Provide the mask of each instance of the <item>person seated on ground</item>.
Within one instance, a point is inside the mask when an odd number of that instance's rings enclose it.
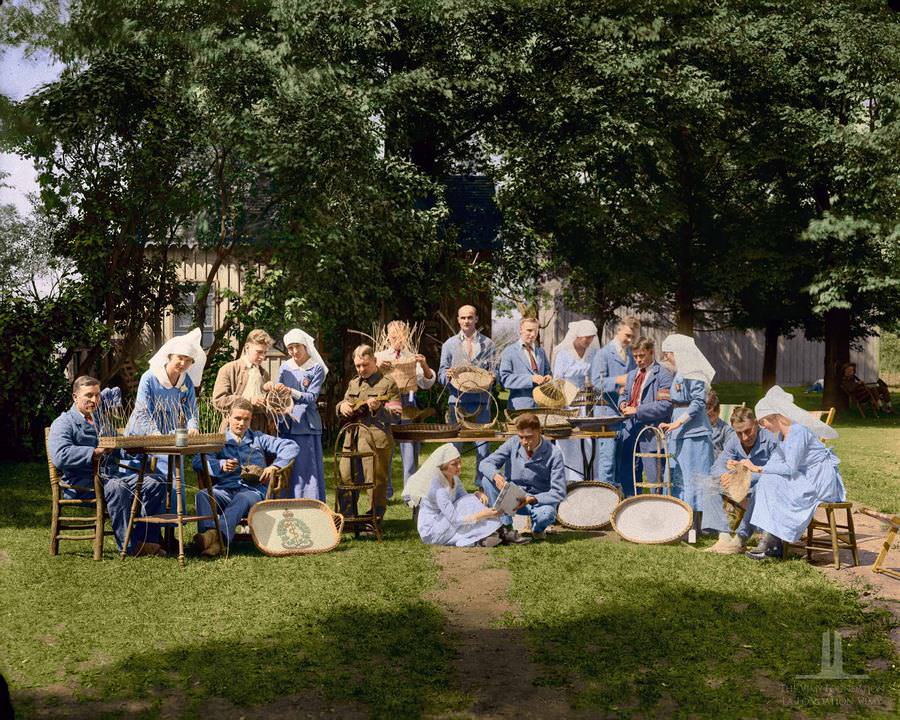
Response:
[[[841,370],[841,388],[860,405],[871,404],[877,409],[884,412],[893,413],[893,409],[889,389],[886,383],[879,378],[875,383],[866,383],[859,378],[856,373],[857,367],[855,363],[846,363]]]
[[[247,516],[252,506],[265,498],[267,485],[274,480],[277,473],[295,459],[299,451],[298,445],[292,440],[278,438],[250,429],[253,418],[253,405],[248,399],[236,398],[227,417],[226,442],[223,449],[208,458],[208,470],[213,482],[213,493],[219,513],[219,525],[226,547],[233,540],[237,524]],[[222,551],[212,519],[198,523],[199,532],[193,539],[196,548],[203,555],[214,556]],[[195,497],[197,515],[211,515],[211,505],[207,490],[200,490]],[[193,461],[194,471],[201,471],[200,456],[196,455]],[[273,463],[267,466],[266,453],[275,457]]]
[[[750,524],[765,532],[763,539],[747,556],[756,560],[783,556],[783,542],[797,543],[802,536],[820,503],[845,501],[845,490],[838,467],[839,461],[831,449],[825,446],[819,438],[834,439],[839,436],[835,429],[816,419],[793,402],[793,397],[778,386],[773,386],[754,408],[761,426],[773,433],[780,433],[783,439],[776,447],[767,463],[763,467],[744,459],[738,463],[759,474]]]
[[[421,538],[426,544],[445,545],[460,547],[478,546],[493,547],[503,542],[499,530],[503,527],[498,511],[485,507],[480,497],[465,492],[459,477],[461,467],[460,454],[453,444],[447,443],[437,448],[427,459],[419,470],[411,475],[404,487],[404,495],[416,500],[420,499],[417,526]]]
[[[720,402],[717,394],[714,390],[710,389],[707,395],[706,404],[706,411],[712,430],[712,440],[715,459],[720,456],[728,440],[734,435],[734,431],[731,425],[723,420],[720,415]]]
[[[98,418],[95,414],[100,402],[101,393],[99,380],[89,376],[79,376],[73,384],[73,406],[52,422],[49,437],[50,460],[62,474],[63,482],[87,489],[83,494],[67,487],[62,495],[67,499],[94,499],[93,475],[96,462],[103,481],[103,493],[116,541],[121,551],[129,522],[136,485],[136,473],[120,466],[120,452],[99,447]],[[166,555],[159,543],[159,526],[146,523],[135,523],[127,552],[135,556],[152,555]],[[139,511],[142,516],[163,512],[165,500],[166,487],[157,477],[147,475],[143,481]]]
[[[353,351],[353,360],[358,376],[350,381],[343,399],[336,407],[337,413],[346,420],[363,424],[371,432],[345,433],[343,450],[352,450],[355,434],[358,451],[373,452],[373,457],[364,459],[360,473],[376,486],[370,493],[370,502],[378,518],[382,518],[386,510],[388,478],[393,447],[392,423],[401,411],[400,392],[394,380],[379,371],[373,348],[367,345],[360,345]],[[357,516],[356,492],[340,496],[340,510],[344,515]],[[339,468],[340,475],[344,483],[349,483],[351,466],[349,458],[341,458]]]
[[[518,417],[515,424],[517,435],[507,440],[493,453],[480,463],[479,469],[484,477],[482,488],[491,507],[508,481],[519,486],[528,494],[520,502],[517,513],[526,517],[530,523],[532,538],[543,539],[547,528],[555,522],[558,504],[566,497],[566,481],[564,460],[560,449],[542,438],[540,419],[535,414],[527,413]],[[504,542],[517,543],[525,539],[519,537],[514,529],[503,530]],[[513,519],[509,516],[503,516],[504,525],[511,526]],[[509,467],[509,477],[504,477],[500,469]]]
[[[532,394],[535,387],[551,380],[549,360],[543,348],[535,345],[539,332],[539,322],[534,318],[521,318],[519,326],[520,340],[507,347],[501,354],[498,377],[501,385],[509,391],[508,407],[517,410],[537,407]]]
[[[711,471],[713,482],[718,483],[723,491],[727,490],[727,486],[734,480],[734,471],[741,462],[746,460],[758,467],[764,466],[769,460],[778,442],[777,437],[767,430],[760,427],[753,409],[745,407],[738,407],[733,410],[731,417],[732,433],[713,466]],[[750,487],[748,495],[741,503],[746,510],[733,537],[726,533],[720,533],[717,543],[705,551],[721,554],[738,554],[744,551],[745,547],[755,530],[749,522],[753,512],[755,488],[759,478],[759,472],[752,472],[750,478]],[[720,514],[725,519],[725,513],[720,495],[713,494],[704,508],[704,515],[712,518]]]

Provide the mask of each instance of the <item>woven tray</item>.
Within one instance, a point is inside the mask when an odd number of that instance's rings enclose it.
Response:
[[[409,423],[411,424],[397,425],[392,426],[392,433],[394,438],[400,440],[415,440],[448,438],[457,436],[461,426],[457,423],[448,424],[444,423]]]
[[[171,447],[174,443],[174,437],[171,433],[167,435],[142,435],[120,436],[105,436],[99,438],[98,446],[102,448],[116,448],[123,449],[138,448]],[[207,434],[188,435],[187,442],[188,447],[194,446],[223,444],[227,441],[224,433],[207,433]]]
[[[263,500],[252,507],[248,516],[248,523],[254,543],[264,553],[271,556],[306,555],[326,552],[333,549],[339,544],[344,520],[343,516],[333,512],[321,501],[309,499]]]
[[[622,500],[622,492],[615,486],[604,482],[594,481],[588,481],[569,484],[566,498],[558,505],[557,522],[566,527],[577,530],[598,530],[610,524],[613,511]]]
[[[646,494],[628,498],[620,503],[613,512],[611,518],[612,527],[623,539],[640,544],[663,544],[678,540],[690,529],[693,519],[693,512],[690,506],[678,499],[670,496]]]
[[[453,378],[451,378],[450,383],[456,390],[461,392],[490,391],[494,384],[495,380],[494,374],[487,370],[474,366],[461,366],[457,368]]]
[[[578,430],[589,432],[605,430],[609,425],[615,424],[624,420],[624,416],[610,416],[608,417],[584,417],[570,418],[568,422]]]

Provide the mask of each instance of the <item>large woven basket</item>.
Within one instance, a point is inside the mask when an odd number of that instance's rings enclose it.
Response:
[[[175,443],[173,434],[165,435],[141,435],[119,436],[105,436],[99,438],[98,446],[102,448],[115,448],[124,449],[164,447],[170,447]],[[205,433],[207,434],[188,435],[187,442],[188,447],[196,446],[222,444],[226,443],[226,437],[224,433]]]
[[[663,544],[678,540],[690,529],[693,519],[693,512],[691,507],[681,500],[670,496],[651,494],[642,494],[625,499],[616,507],[611,516],[612,527],[623,539],[640,544]]]
[[[340,543],[344,517],[340,514],[332,512],[323,502],[311,499],[263,500],[252,507],[248,516],[248,522],[254,543],[264,553],[271,556],[305,555],[322,553],[332,550]]]
[[[558,506],[557,522],[567,528],[578,530],[598,530],[610,524],[612,513],[622,500],[622,493],[617,487],[608,483],[596,481],[588,481],[569,484],[566,497]]]
[[[414,392],[417,388],[417,362],[414,358],[410,360],[399,362],[392,362],[392,368],[388,375],[395,381],[401,393]]]
[[[532,394],[534,400],[540,407],[547,408],[562,408],[568,406],[574,399],[578,393],[578,388],[571,382],[565,379],[558,378],[547,382],[533,389]]]
[[[493,387],[495,380],[494,374],[487,370],[476,366],[467,365],[455,368],[454,377],[450,379],[450,383],[457,391],[464,392],[480,391],[489,392]]]
[[[725,494],[732,500],[739,503],[743,501],[749,493],[752,477],[750,470],[742,465],[738,465],[730,474],[729,482],[725,490]]]
[[[392,426],[392,434],[395,440],[407,440],[411,441],[457,437],[461,425],[457,423],[408,423],[410,424],[396,425]]]

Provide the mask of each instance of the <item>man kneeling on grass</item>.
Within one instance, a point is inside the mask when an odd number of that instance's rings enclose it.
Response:
[[[217,507],[220,511],[219,522],[224,542],[228,545],[233,539],[238,524],[255,504],[265,498],[268,483],[274,480],[276,474],[297,456],[300,447],[294,442],[249,429],[253,418],[253,404],[246,399],[238,398],[233,402],[227,420],[225,447],[208,460],[209,472],[214,484],[213,492]],[[222,551],[213,522],[209,520],[199,523],[200,532],[194,538],[194,544],[201,554],[212,556],[217,555]],[[211,515],[210,502],[207,491],[203,490],[196,495],[197,515]],[[273,464],[266,466],[266,453],[276,456]],[[193,466],[196,471],[200,471],[200,457],[195,455]]]
[[[526,529],[535,539],[544,539],[546,530],[556,519],[557,506],[566,496],[565,464],[561,451],[555,446],[542,438],[540,421],[534,413],[526,413],[516,419],[517,436],[508,440],[480,463],[478,469],[483,476],[482,487],[492,507],[507,482],[520,486],[527,495],[521,500],[516,514],[526,517]],[[526,538],[519,538],[515,530],[511,529],[512,519],[508,514],[504,519],[506,542],[527,542]],[[509,467],[509,478],[504,477],[500,470]]]

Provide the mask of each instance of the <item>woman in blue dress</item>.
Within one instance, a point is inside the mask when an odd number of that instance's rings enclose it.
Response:
[[[800,540],[820,502],[845,502],[845,490],[838,467],[839,461],[831,449],[825,446],[820,438],[833,439],[838,437],[838,432],[793,403],[793,397],[778,386],[773,386],[755,407],[755,412],[761,426],[775,434],[780,434],[783,439],[764,466],[759,468],[748,460],[740,461],[752,471],[761,473],[755,489],[755,501],[750,523],[765,532],[762,540],[753,551],[747,553],[753,560],[783,556],[782,541],[794,543]]]
[[[669,453],[672,457],[670,469],[673,495],[685,501],[694,510],[695,528],[723,532],[729,531],[725,512],[711,513],[712,517],[703,518],[705,506],[712,502],[708,496],[714,495],[713,500],[721,505],[719,490],[710,483],[711,468],[714,461],[712,430],[706,410],[706,399],[715,371],[697,347],[692,337],[673,333],[664,339],[662,346],[663,354],[671,354],[675,367],[675,374],[669,391],[673,409],[672,420],[659,426],[667,435]]]
[[[315,347],[314,339],[302,330],[295,328],[288,332],[282,340],[291,358],[281,365],[277,381],[289,388],[294,404],[291,413],[280,420],[279,431],[281,435],[296,442],[301,449],[295,460],[288,492],[288,497],[317,499],[324,502],[326,498],[322,442],[322,423],[317,404],[328,370]]]
[[[419,535],[426,544],[445,545],[461,547],[478,546],[494,547],[502,542],[500,534],[502,523],[500,516],[495,510],[486,507],[478,496],[465,491],[459,478],[461,467],[460,454],[453,444],[447,443],[437,448],[423,464],[421,468],[409,478],[404,489],[404,496],[409,496],[413,502],[420,500],[417,524]]]
[[[596,325],[590,319],[569,322],[567,333],[562,342],[554,348],[552,377],[570,381],[580,390],[584,388],[587,379],[590,375],[590,366],[593,355],[599,348]],[[582,444],[588,459],[596,455],[596,442],[592,440],[568,440],[560,439],[555,442],[563,454],[566,470],[566,478],[569,483],[594,479],[584,477],[584,457],[582,453]]]

